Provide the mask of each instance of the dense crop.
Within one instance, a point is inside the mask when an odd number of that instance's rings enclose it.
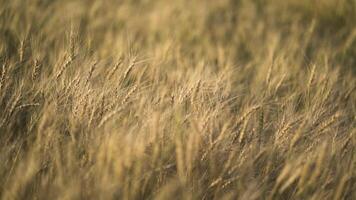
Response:
[[[204,0],[12,0],[0,0],[0,198],[7,199],[249,199],[356,199],[356,1],[352,0]]]

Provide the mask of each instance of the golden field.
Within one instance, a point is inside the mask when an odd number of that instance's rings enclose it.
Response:
[[[0,0],[0,199],[168,199],[239,199],[243,200],[274,199],[356,199],[356,0],[348,0],[140,0]]]

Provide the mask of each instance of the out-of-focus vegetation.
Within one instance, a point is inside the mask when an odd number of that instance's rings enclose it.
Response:
[[[352,0],[204,0],[189,1],[147,0],[0,0],[0,199],[7,199],[336,199],[356,199],[356,95],[356,1]]]

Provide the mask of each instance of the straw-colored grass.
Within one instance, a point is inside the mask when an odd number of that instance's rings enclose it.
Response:
[[[356,1],[340,0],[311,1],[307,0],[209,0],[205,1],[131,0],[30,0],[0,0],[0,199],[222,199],[356,199],[356,5]]]

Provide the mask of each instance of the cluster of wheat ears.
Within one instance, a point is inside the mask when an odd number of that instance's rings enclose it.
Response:
[[[299,0],[198,0],[194,1],[184,0],[104,0],[0,0],[0,199],[239,199],[356,199],[356,0],[323,0],[319,1]]]

